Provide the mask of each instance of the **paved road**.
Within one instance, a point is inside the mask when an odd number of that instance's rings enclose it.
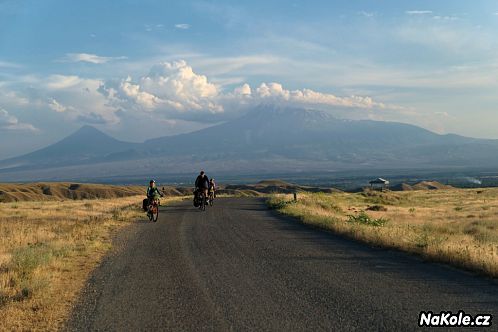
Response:
[[[219,199],[214,207],[202,212],[194,209],[188,201],[164,208],[157,223],[136,223],[119,235],[116,241],[117,252],[109,256],[92,276],[68,326],[68,330],[114,330],[118,331],[155,330],[310,330],[369,330],[416,330],[419,311],[464,310],[469,314],[486,313],[498,314],[498,283],[444,266],[427,263],[405,254],[368,247],[303,225],[291,219],[278,216],[266,209],[263,201],[256,199]],[[489,330],[496,330],[498,321]]]

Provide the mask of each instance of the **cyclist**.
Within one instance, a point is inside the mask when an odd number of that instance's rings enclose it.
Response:
[[[160,199],[158,198],[163,197],[163,195],[156,186],[155,182],[154,180],[150,180],[149,185],[147,188],[147,198],[148,206],[152,204],[152,202],[156,199]]]
[[[209,179],[207,176],[204,171],[201,171],[199,175],[197,177],[195,183],[196,191],[196,195],[201,194],[199,193],[204,193],[204,196],[207,200],[208,196],[209,183]]]
[[[212,195],[214,199],[216,196],[216,186],[215,182],[213,178],[211,178],[209,182],[209,194],[211,198],[211,194]]]

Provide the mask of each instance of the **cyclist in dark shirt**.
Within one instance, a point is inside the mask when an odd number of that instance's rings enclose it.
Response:
[[[204,171],[201,171],[199,175],[197,177],[195,182],[196,194],[204,193],[204,196],[207,200],[208,195],[209,185],[209,179],[205,173]]]

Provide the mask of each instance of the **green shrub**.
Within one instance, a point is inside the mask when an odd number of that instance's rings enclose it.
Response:
[[[21,248],[15,251],[13,254],[11,262],[11,268],[17,272],[23,279],[29,277],[33,271],[39,266],[47,264],[51,260],[52,256],[52,252],[50,248],[43,244],[35,244],[27,247]]]
[[[387,208],[381,205],[375,205],[367,207],[367,210],[372,211],[382,211],[384,212],[388,210]]]
[[[288,200],[283,196],[277,194],[273,194],[266,200],[266,204],[269,209],[279,210],[285,208],[287,205],[295,203],[294,200]]]
[[[356,223],[371,226],[383,226],[387,221],[388,223],[388,219],[380,218],[376,219],[371,217],[367,214],[364,212],[359,213],[361,214],[355,215],[349,215],[348,218],[348,222]]]
[[[294,203],[293,201],[288,201],[271,199],[267,201],[267,206],[271,209],[273,209],[277,210],[282,209],[288,205]]]

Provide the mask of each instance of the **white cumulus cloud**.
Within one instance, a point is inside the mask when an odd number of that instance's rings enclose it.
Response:
[[[51,99],[49,102],[48,106],[53,110],[56,112],[61,113],[66,112],[68,109],[69,108],[61,104],[55,99]]]
[[[260,104],[282,106],[300,107],[310,109],[325,110],[338,117],[359,119],[357,118],[400,119],[392,114],[406,114],[406,110],[399,106],[382,103],[369,96],[340,96],[330,93],[316,91],[309,89],[289,89],[278,82],[261,83],[254,86],[244,83],[236,87],[232,84],[224,86],[215,83],[206,76],[197,72],[184,60],[173,62],[163,62],[151,67],[148,73],[140,77],[125,76],[121,79],[104,80],[86,78],[74,75],[52,75],[45,77],[31,77],[30,82],[32,89],[28,91],[31,98],[29,103],[34,109],[51,110],[63,119],[76,122],[106,125],[116,125],[120,123],[129,123],[135,119],[153,118],[157,121],[172,123],[176,121],[203,124],[218,122],[237,117]],[[2,115],[2,128],[29,128],[28,124],[21,123],[4,111]],[[7,99],[0,91],[0,102]]]
[[[279,82],[264,83],[252,88],[247,82],[228,92],[213,83],[205,76],[197,73],[184,60],[176,62],[164,62],[152,67],[149,73],[141,78],[135,79],[129,76],[119,81],[107,81],[99,88],[99,92],[108,99],[108,104],[116,108],[138,112],[155,112],[161,119],[181,119],[205,121],[218,121],[224,118],[232,117],[262,103],[296,107],[313,108],[329,111],[337,116],[357,118],[361,116],[371,118],[373,111],[394,112],[402,112],[406,110],[400,107],[379,102],[368,96],[337,96],[333,94],[314,91],[310,89],[304,89],[288,90]]]
[[[118,82],[110,81],[101,86],[99,91],[108,98],[114,106],[124,108],[132,106],[135,110],[156,111],[168,115],[182,113],[203,112],[214,113],[223,111],[222,106],[216,103],[219,92],[217,85],[209,82],[206,76],[195,73],[192,68],[184,60],[175,62],[164,62],[152,67],[149,74],[135,81],[130,76]]]
[[[0,108],[0,129],[9,130],[20,130],[33,131],[37,131],[37,129],[32,125],[27,123],[23,123],[19,121],[16,117],[10,114],[5,110]]]
[[[50,75],[46,80],[41,79],[39,83],[39,93],[46,98],[45,106],[71,120],[76,120],[80,122],[98,124],[117,124],[120,120],[118,115],[119,109],[109,105],[109,99],[100,93],[99,88],[104,82],[98,79],[89,79],[73,75],[69,76],[61,75]]]
[[[235,95],[242,96],[249,96],[252,94],[252,90],[249,84],[245,83],[243,85],[234,89],[234,91]]]
[[[231,97],[236,98],[242,96],[249,97],[253,104],[265,103],[282,104],[293,106],[309,107],[322,106],[331,110],[335,108],[340,108],[363,109],[368,110],[377,109],[381,110],[386,109],[394,110],[397,109],[401,110],[402,108],[398,106],[390,105],[375,101],[370,97],[359,96],[351,95],[353,96],[340,97],[333,94],[317,92],[310,89],[303,89],[289,90],[284,88],[280,83],[273,82],[271,83],[261,83],[256,89],[252,89],[247,83],[235,89]]]

